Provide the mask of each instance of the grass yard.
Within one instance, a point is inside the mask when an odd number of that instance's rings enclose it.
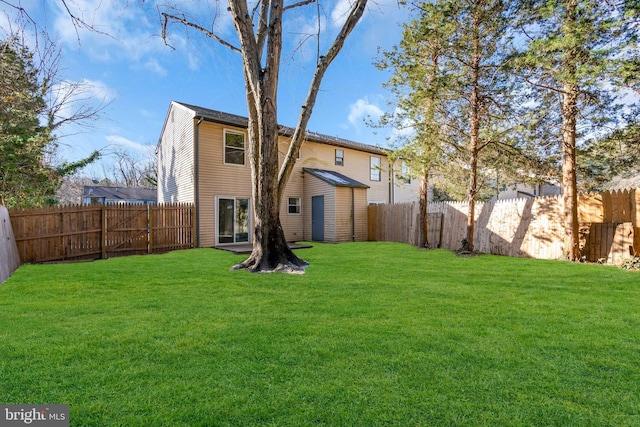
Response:
[[[203,249],[75,264],[22,266],[0,289],[0,403],[33,404],[70,404],[72,426],[255,426],[390,426],[640,426],[640,274],[603,266],[489,256],[461,257],[444,250],[423,251],[406,245],[389,243],[354,243],[335,245],[317,244],[298,253],[311,263],[304,276],[264,275],[228,271],[241,257],[210,249]]]

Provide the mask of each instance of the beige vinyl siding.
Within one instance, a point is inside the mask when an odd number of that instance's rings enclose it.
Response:
[[[224,129],[244,133],[247,138],[245,129],[229,127],[205,121],[200,124],[199,131],[199,192],[200,206],[199,210],[200,218],[200,246],[209,247],[217,245],[215,240],[216,228],[216,202],[218,196],[251,198],[251,174],[249,165],[224,165]],[[253,209],[252,202],[250,202],[250,209]]]
[[[158,169],[158,203],[170,203],[174,202],[189,203],[194,202],[194,126],[194,112],[178,104],[172,103],[167,116],[164,129],[159,142],[157,151]]]
[[[302,191],[298,192],[288,190],[290,189],[288,185],[280,207],[280,216],[281,224],[285,233],[285,237],[288,242],[292,242],[305,240],[304,231],[304,214],[306,208],[310,209],[310,205],[306,206]],[[288,214],[288,201],[289,197],[301,198],[301,214]]]
[[[304,182],[304,192],[303,207],[304,227],[304,239],[310,241],[312,237],[312,197],[317,196],[324,196],[324,241],[336,243],[336,196],[335,187],[317,178],[306,174]]]
[[[205,119],[197,126],[198,141],[195,141],[197,118],[194,111],[177,103],[172,102],[158,147],[159,202],[195,202],[195,174],[198,173],[198,201],[200,246],[216,246],[216,213],[217,197],[250,198],[251,219],[253,217],[253,201],[251,197],[251,174],[248,156],[248,137],[246,128],[223,125]],[[386,156],[362,151],[356,149],[306,141],[287,184],[281,202],[281,221],[287,241],[311,240],[311,196],[325,195],[325,240],[331,242],[351,240],[351,189],[334,187],[316,178],[303,173],[304,167],[332,170],[368,185],[370,189],[356,189],[356,240],[366,240],[366,206],[369,202],[390,203],[388,165]],[[245,134],[245,165],[224,164],[224,136],[225,130]],[[371,155],[381,158],[381,181],[370,181],[369,168]],[[301,215],[288,214],[288,197],[301,197]],[[279,149],[281,165],[290,143],[289,138],[280,136]],[[336,147],[344,152],[344,166],[335,165],[335,153]],[[194,164],[197,143],[198,169]]]
[[[395,175],[392,196],[392,203],[409,203],[419,201],[420,181],[420,177],[410,177],[410,182],[406,182],[405,178],[402,174],[402,161],[397,161],[394,167],[394,173]],[[429,200],[432,200],[432,190],[429,188]]]
[[[304,178],[300,164],[300,160],[298,160],[287,183],[280,207],[280,216],[281,224],[285,233],[286,240],[290,242],[306,240],[310,240],[311,236],[305,236],[304,229],[304,210],[311,209],[311,205],[306,203],[304,196]],[[301,197],[301,215],[292,215],[288,214],[288,197]],[[279,160],[281,166],[290,144],[290,139],[281,137],[279,140]]]
[[[330,170],[338,172],[348,177],[356,180],[370,187],[367,191],[367,202],[389,203],[389,171],[388,162],[386,156],[379,154],[374,154],[347,148],[340,148],[344,150],[344,166],[339,166],[335,165],[335,146],[310,142],[304,142],[302,149],[302,159],[297,163],[296,167],[306,167]],[[370,181],[370,157],[372,156],[381,157],[381,181]]]
[[[366,189],[359,188],[339,187],[335,187],[336,197],[336,242],[349,242],[353,240],[352,234],[355,230],[355,241],[367,241],[367,210]],[[355,220],[352,224],[352,206],[354,209]],[[352,189],[354,201],[353,206],[352,204]]]

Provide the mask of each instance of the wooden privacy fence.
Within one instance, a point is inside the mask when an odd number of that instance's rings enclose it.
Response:
[[[193,205],[187,204],[149,205],[101,205],[93,204],[58,207],[11,210],[10,215],[20,258],[23,263],[29,263],[101,259],[126,255],[160,253],[178,249],[194,248],[194,238],[195,226]]]
[[[476,203],[475,251],[517,257],[529,257],[545,259],[559,259],[563,257],[564,223],[562,196],[529,199],[515,199]],[[640,189],[590,194],[580,194],[579,199],[579,213],[581,245],[584,257],[591,262],[604,261],[615,264],[632,255],[640,256]],[[369,241],[397,241],[419,246],[423,242],[418,202],[411,204],[387,205],[369,205]],[[468,204],[464,202],[440,202],[428,204],[428,240],[430,246],[456,250],[462,246],[462,241],[466,236]]]
[[[4,282],[20,265],[20,261],[8,211],[4,206],[0,205],[0,284]]]

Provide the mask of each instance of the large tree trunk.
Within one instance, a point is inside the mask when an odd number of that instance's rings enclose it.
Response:
[[[576,173],[576,127],[577,105],[577,90],[575,85],[567,84],[564,88],[562,111],[563,118],[562,123],[562,179],[564,210],[564,224],[565,228],[564,241],[564,254],[567,259],[572,261],[576,261],[580,260],[579,234],[577,180]]]
[[[254,34],[254,27],[244,1],[230,1],[229,4],[241,45],[249,118],[248,125],[249,147],[249,157],[252,178],[253,222],[252,252],[248,259],[234,266],[233,269],[246,269],[253,272],[268,271],[304,272],[303,268],[306,263],[295,255],[289,248],[280,221],[280,208],[278,190],[278,147],[279,129],[277,115],[277,97],[282,41],[282,17],[283,9],[278,2],[264,3],[261,10],[261,24],[257,31],[257,38]],[[265,66],[262,65],[262,55],[265,51]],[[266,41],[266,51],[263,45]]]
[[[421,179],[420,186],[420,212],[422,227],[423,238],[423,242],[422,247],[429,248],[430,246],[428,238],[428,190],[429,176],[428,171],[425,171]]]
[[[579,88],[575,82],[577,72],[576,61],[577,55],[572,48],[564,52],[563,68],[567,77],[563,86],[562,111],[562,179],[564,210],[564,223],[565,229],[563,253],[566,259],[577,262],[580,258],[578,210],[577,178],[576,173],[577,168],[576,155],[576,121],[578,113],[578,102]],[[567,36],[572,36],[576,30],[577,2],[573,0],[568,2],[565,21],[563,27],[563,33]]]
[[[282,45],[282,27],[284,11],[304,6],[312,2],[302,1],[286,5],[279,0],[261,0],[251,3],[251,12],[247,0],[228,0],[228,7],[241,47],[228,42],[210,30],[179,16],[163,13],[164,21],[162,36],[166,37],[167,22],[171,19],[196,29],[217,42],[241,54],[242,59],[249,119],[248,128],[249,143],[248,156],[251,165],[253,216],[253,251],[247,260],[236,265],[233,269],[247,269],[251,271],[275,271],[304,272],[303,267],[308,264],[296,256],[289,248],[279,219],[280,207],[286,185],[305,137],[307,125],[325,72],[342,48],[346,39],[362,16],[368,0],[356,0],[351,6],[345,22],[325,54],[318,57],[316,69],[284,162],[279,170],[278,151],[278,138],[277,97]]]
[[[288,246],[280,221],[280,205],[278,196],[278,127],[275,103],[266,103],[262,106],[258,105],[256,112],[261,121],[250,117],[249,134],[251,147],[258,148],[259,156],[250,150],[252,174],[261,178],[252,180],[253,184],[253,250],[248,259],[234,266],[233,269],[246,269],[253,272],[263,271],[304,272],[303,267],[308,264],[295,255]],[[257,130],[257,134],[250,129]]]
[[[468,201],[467,232],[466,241],[461,250],[472,252],[474,248],[475,220],[475,205],[477,193],[477,175],[478,161],[480,146],[480,102],[481,104],[479,83],[480,75],[480,51],[479,18],[474,16],[473,24],[475,31],[473,43],[473,49],[474,49],[471,66],[471,87],[472,85],[470,100],[470,125],[469,139],[470,171],[469,184],[467,197]]]
[[[253,187],[253,251],[247,260],[236,265],[233,269],[246,269],[253,272],[269,272],[278,271],[302,273],[307,262],[297,257],[289,248],[280,221],[280,206],[288,179],[293,170],[297,154],[304,140],[307,125],[326,69],[340,51],[346,39],[363,14],[367,0],[357,0],[352,7],[345,23],[324,56],[319,57],[306,101],[303,107],[287,154],[281,167],[278,160],[278,146],[279,130],[277,114],[277,97],[282,44],[282,18],[284,10],[305,5],[306,1],[286,7],[278,0],[261,0],[258,5],[260,18],[254,23],[245,0],[229,0],[228,4],[241,45],[239,50],[242,54],[249,119],[249,150]]]

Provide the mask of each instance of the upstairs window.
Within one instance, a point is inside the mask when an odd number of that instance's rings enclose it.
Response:
[[[336,149],[335,152],[335,165],[342,166],[344,165],[344,151],[340,149]]]
[[[370,180],[373,181],[381,181],[381,161],[380,157],[376,157],[372,156],[371,158],[370,156]]]
[[[245,137],[244,133],[225,131],[224,136],[224,164],[245,165]]]
[[[401,167],[401,180],[406,184],[410,184],[411,182],[411,172],[409,168],[405,162],[402,162]]]

